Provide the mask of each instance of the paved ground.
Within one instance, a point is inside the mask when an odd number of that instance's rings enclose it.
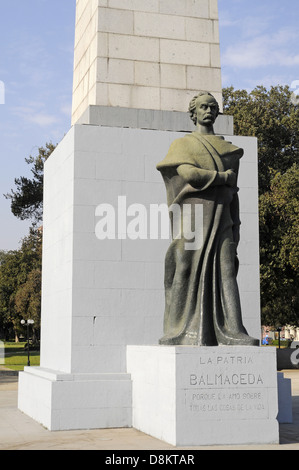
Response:
[[[113,429],[78,431],[50,432],[17,409],[17,400],[18,378],[12,375],[7,375],[0,369],[0,450],[104,450],[108,451],[123,450],[128,451],[133,450],[137,451],[144,450],[163,450],[167,451],[182,450],[299,450],[299,370],[291,371],[283,371],[286,378],[292,378],[293,414],[293,424],[280,425],[280,445],[248,446],[225,446],[177,448],[160,441],[133,429]]]

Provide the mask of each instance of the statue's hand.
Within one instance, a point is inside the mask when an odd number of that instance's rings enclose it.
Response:
[[[237,176],[234,170],[230,169],[225,172],[226,176],[226,184],[231,187],[235,186],[237,181]]]

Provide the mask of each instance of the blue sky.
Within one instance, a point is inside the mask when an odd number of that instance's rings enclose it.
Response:
[[[299,33],[298,22],[299,4],[298,0],[218,0],[220,25],[220,37],[222,68],[222,81],[223,87],[232,85],[238,89],[246,89],[250,90],[258,85],[263,85],[268,88],[272,85],[287,85],[291,86],[294,81],[299,79]]]
[[[0,249],[18,249],[20,239],[28,233],[29,223],[20,221],[11,214],[9,202],[2,195],[14,187],[14,177],[30,175],[29,167],[24,159],[30,155],[37,155],[38,148],[48,142],[58,143],[70,128],[71,112],[74,30],[75,18],[75,0],[0,0],[0,80],[5,86],[5,104],[0,104],[0,216],[1,220],[0,241]],[[299,79],[299,33],[298,22],[299,4],[297,0],[219,0],[219,10],[222,70],[223,87],[233,85],[236,89],[240,88],[251,89],[258,85],[270,86],[279,84],[291,86],[292,82]]]

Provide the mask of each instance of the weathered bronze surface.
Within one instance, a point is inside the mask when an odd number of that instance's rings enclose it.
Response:
[[[238,269],[237,247],[239,242],[239,207],[237,182],[239,163],[244,151],[226,141],[222,136],[215,136],[213,126],[219,113],[218,103],[212,95],[203,91],[191,101],[189,109],[191,117],[197,128],[195,132],[173,142],[165,159],[156,166],[165,181],[173,238],[165,259],[165,296],[164,337],[158,342],[165,345],[197,345],[201,346],[230,345],[259,345],[259,341],[249,336],[243,324],[238,286],[236,280]],[[202,208],[201,244],[190,250],[190,230],[186,234],[186,226],[190,226],[196,239],[198,224],[196,214],[200,204]],[[183,212],[188,205],[190,212]],[[190,220],[186,221],[188,213]],[[175,207],[181,209],[173,211]]]

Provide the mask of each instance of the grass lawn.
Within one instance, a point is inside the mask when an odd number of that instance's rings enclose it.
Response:
[[[18,371],[22,371],[27,364],[28,356],[27,350],[24,347],[25,343],[6,342],[4,343],[5,351],[4,366],[10,369]],[[40,351],[30,351],[30,362],[31,366],[40,366]]]

